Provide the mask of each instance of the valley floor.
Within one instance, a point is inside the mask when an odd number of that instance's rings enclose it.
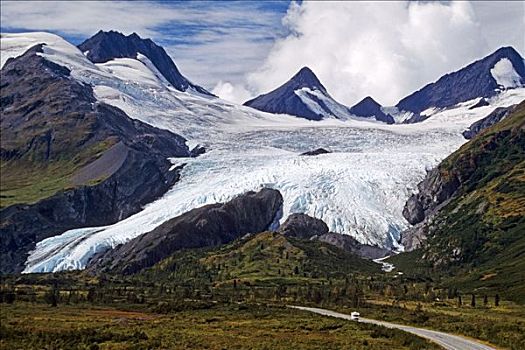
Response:
[[[282,306],[247,304],[220,305],[198,310],[190,310],[161,314],[148,311],[118,309],[111,307],[96,307],[89,305],[60,305],[56,307],[40,304],[18,302],[11,305],[3,304],[1,310],[0,349],[157,349],[356,349],[388,350],[393,349],[439,349],[437,346],[417,337],[398,330],[325,317],[298,310],[292,310]]]

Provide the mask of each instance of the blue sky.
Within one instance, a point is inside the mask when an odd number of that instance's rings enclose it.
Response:
[[[234,2],[218,1],[151,1],[117,2],[73,1],[69,2],[35,1],[2,1],[2,31],[16,32],[34,30],[50,31],[59,34],[76,45],[100,30],[116,30],[126,33],[136,32],[143,37],[149,37],[162,46],[174,57],[176,63],[189,78],[212,89],[217,80],[231,79],[238,80],[248,71],[256,69],[269,50],[276,38],[286,35],[286,30],[281,21],[289,6],[289,1],[238,1]]]
[[[149,37],[166,49],[184,75],[194,82],[213,91],[223,98],[241,102],[259,93],[266,92],[284,82],[303,66],[311,67],[332,95],[341,102],[351,105],[369,94],[384,104],[394,104],[396,100],[445,74],[484,56],[504,45],[512,45],[523,55],[525,51],[525,1],[436,2],[398,1],[387,2],[271,1],[13,1],[1,1],[1,32],[38,30],[54,32],[77,44],[100,30],[116,30],[127,34],[135,32],[144,37]]]

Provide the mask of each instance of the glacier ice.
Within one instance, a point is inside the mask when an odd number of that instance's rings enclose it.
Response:
[[[165,221],[191,209],[207,204],[226,201],[246,191],[267,187],[279,189],[284,197],[282,221],[291,213],[303,212],[325,221],[332,231],[351,235],[361,242],[402,250],[397,242],[400,232],[408,226],[401,213],[404,203],[428,170],[465,142],[460,133],[473,122],[485,116],[497,107],[513,104],[525,99],[525,89],[507,90],[489,100],[490,105],[469,110],[475,99],[449,109],[428,111],[432,116],[421,123],[388,125],[371,121],[329,119],[317,122],[285,115],[273,115],[211,97],[190,92],[180,92],[170,87],[145,57],[112,60],[103,64],[93,64],[75,47],[59,37],[48,33],[23,33],[19,34],[3,34],[1,38],[2,65],[7,58],[19,55],[35,43],[45,43],[43,57],[70,68],[72,77],[92,86],[99,100],[123,109],[130,117],[184,135],[190,145],[201,144],[209,151],[197,158],[173,159],[174,164],[186,163],[179,182],[161,198],[149,204],[140,212],[115,224],[103,227],[80,228],[40,241],[27,259],[25,272],[47,272],[83,268],[92,256],[98,252],[126,242],[153,229]],[[316,156],[298,156],[303,152],[322,147],[333,152]]]

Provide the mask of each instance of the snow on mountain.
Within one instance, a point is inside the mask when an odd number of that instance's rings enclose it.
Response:
[[[302,212],[325,221],[332,231],[349,234],[361,242],[396,249],[399,233],[408,225],[401,213],[404,203],[428,170],[466,141],[460,133],[471,124],[487,115],[496,107],[513,105],[525,98],[525,89],[511,89],[489,99],[489,105],[469,110],[477,99],[443,110],[435,111],[431,118],[417,124],[387,124],[353,119],[341,120],[334,118],[312,121],[287,115],[269,114],[190,91],[182,92],[167,84],[148,58],[119,58],[95,65],[77,48],[55,35],[43,33],[20,34],[1,34],[2,60],[19,55],[34,44],[45,43],[43,57],[70,69],[72,77],[93,86],[97,99],[121,108],[131,117],[185,136],[191,143],[204,145],[209,151],[197,158],[176,159],[187,164],[183,169],[181,180],[161,198],[145,207],[143,211],[111,226],[74,229],[39,242],[28,258],[25,272],[38,272],[82,268],[96,252],[116,246],[151,230],[165,221],[193,208],[206,204],[226,201],[245,191],[268,187],[279,189],[284,197],[282,222],[289,214]],[[319,148],[329,149],[332,153],[300,158],[299,153]],[[311,91],[322,91],[319,85]]]
[[[123,58],[130,58],[135,59],[139,55],[147,57],[158,72],[176,89],[183,92],[189,89],[207,95],[213,95],[203,88],[192,83],[185,77],[181,74],[175,64],[163,48],[157,45],[150,39],[142,39],[135,32],[127,36],[115,31],[110,31],[106,32],[101,30],[92,37],[86,40],[78,46],[90,61],[94,63],[104,63],[114,59]]]
[[[504,88],[514,88],[522,86],[522,79],[525,79],[525,77],[521,77],[516,71],[511,61],[507,58],[503,58],[498,61],[490,71],[492,76],[496,81],[498,85]]]
[[[348,119],[352,117],[347,107],[334,100],[328,93],[326,89],[312,71],[308,67],[304,67],[284,84],[269,93],[264,94],[244,103],[244,105],[266,112],[280,114],[287,114],[311,120],[320,120],[326,118]]]
[[[520,87],[525,85],[525,62],[518,52],[511,47],[502,47],[491,54],[457,71],[444,75],[435,82],[427,85],[421,89],[402,99],[396,106],[399,110],[412,112],[416,115],[415,122],[419,122],[422,118],[417,118],[421,112],[430,108],[448,108],[463,102],[482,97],[488,98],[497,95],[502,87]]]

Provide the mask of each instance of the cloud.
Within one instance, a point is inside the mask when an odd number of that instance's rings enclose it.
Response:
[[[282,15],[288,4],[276,3],[198,1],[193,2],[93,1],[11,1],[2,3],[1,19],[2,31],[22,31],[37,30],[54,32],[77,44],[100,30],[116,30],[127,34],[135,32],[144,37],[150,37],[157,43],[163,46],[172,57],[183,74],[196,83],[212,89],[220,80],[228,80],[237,85],[244,81],[246,72],[254,71],[266,55],[276,37],[280,32]]]
[[[384,104],[394,104],[402,97],[444,74],[465,65],[487,53],[487,45],[472,7],[468,2],[459,1],[449,3],[427,2],[337,2],[328,4],[324,2],[312,2],[292,3],[283,22],[292,33],[276,42],[261,68],[248,76],[248,85],[258,92],[266,92],[283,83],[303,66],[310,66],[333,96],[341,102],[351,105],[369,94]]]
[[[462,1],[444,2],[330,2],[306,2],[292,3],[282,23],[291,31],[287,37],[277,40],[261,68],[248,76],[248,86],[260,94],[273,89],[287,80],[303,66],[310,67],[337,100],[352,106],[368,94],[384,104],[393,105],[401,98],[445,74],[462,67],[500,47],[498,40],[518,31],[523,39],[524,25],[513,22],[514,28],[487,21],[500,11],[494,5],[489,8],[476,8],[476,4]],[[498,37],[487,35],[496,24],[502,27]],[[510,17],[520,19],[519,11],[513,15],[506,13]],[[479,14],[484,14],[483,23],[479,18]]]
[[[213,88],[212,93],[220,97],[225,100],[235,102],[241,104],[245,102],[250,99],[253,95],[253,93],[247,90],[243,85],[239,84],[235,85],[229,82],[219,81],[215,87]]]
[[[345,104],[352,105],[366,95],[371,95],[383,104],[394,104],[402,97],[449,72],[458,69],[504,45],[512,45],[521,52],[525,52],[524,31],[525,2],[514,1],[446,2],[352,2],[304,1],[300,3],[239,1],[233,2],[94,1],[1,1],[1,31],[40,30],[55,32],[76,44],[100,30],[116,30],[126,33],[136,32],[143,37],[150,37],[168,51],[183,74],[196,83],[214,91],[224,98],[239,102],[273,89],[286,81],[304,65],[311,67],[334,97]]]

